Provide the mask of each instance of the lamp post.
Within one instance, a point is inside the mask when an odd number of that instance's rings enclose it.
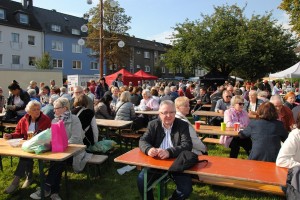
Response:
[[[100,52],[98,53],[100,54],[99,59],[99,77],[102,78],[103,76],[104,60],[104,46],[103,41],[104,43],[103,32],[103,10],[104,6],[103,4],[103,0],[100,0],[100,9],[99,7],[100,15],[100,26],[99,33],[100,41],[99,39],[100,44],[98,45],[100,46],[99,49]]]
[[[118,42],[118,46],[121,48],[125,46],[125,44],[122,40],[114,38],[104,38],[104,30],[103,26],[104,22],[104,2],[103,0],[99,0],[100,2],[99,10],[100,16],[99,37],[99,76],[100,78],[103,77],[104,61],[104,40],[121,40]],[[110,6],[114,8],[114,7],[118,6],[117,5],[116,1],[112,0],[110,0]],[[88,27],[85,25],[84,24],[81,28],[82,33],[83,32],[87,32]],[[85,42],[82,38],[78,40],[78,44],[80,45],[84,45],[85,43]],[[92,4],[92,0],[87,0],[88,5],[89,4]],[[88,15],[84,15],[85,17],[88,18]]]

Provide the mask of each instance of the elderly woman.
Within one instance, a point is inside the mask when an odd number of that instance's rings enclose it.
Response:
[[[291,111],[295,106],[298,106],[295,104],[296,98],[296,96],[294,92],[288,92],[284,97],[285,103],[283,105],[288,107]]]
[[[255,90],[250,90],[249,95],[249,101],[245,102],[244,106],[244,110],[248,111],[248,114],[250,118],[256,118],[257,114],[256,112],[258,108],[263,102],[262,100],[257,98],[258,94],[257,96],[257,91]]]
[[[207,154],[207,148],[202,142],[197,135],[196,131],[195,131],[194,127],[187,118],[186,116],[189,114],[190,107],[189,103],[189,99],[186,97],[182,96],[175,99],[176,114],[175,117],[180,119],[188,123],[189,125],[189,131],[192,141],[193,147],[192,152],[196,153],[198,155]]]
[[[110,104],[110,106],[113,112],[115,112],[117,101],[118,103],[119,97],[119,89],[118,87],[114,87],[110,90],[112,90],[112,96],[111,94],[112,100]]]
[[[18,123],[14,133],[10,134],[4,134],[3,138],[7,139],[18,138],[22,138],[27,139],[27,132],[31,131],[37,133],[48,128],[50,128],[51,124],[51,120],[45,115],[41,111],[41,104],[37,101],[33,100],[28,103],[25,109],[27,113],[22,117]],[[30,185],[32,181],[33,167],[33,163],[34,163],[32,159],[24,158],[20,158],[18,165],[14,174],[14,178],[10,186],[6,188],[5,192],[10,194],[14,192],[19,186],[20,180],[21,177],[26,176],[26,180],[22,186],[22,188],[26,188]]]
[[[110,105],[113,99],[110,95],[104,95],[100,100],[95,106],[94,108],[95,112],[96,119],[113,119],[113,116],[112,111]]]
[[[252,142],[252,149],[248,159],[252,160],[257,160],[271,162],[275,162],[279,151],[281,147],[281,141],[284,141],[287,137],[288,134],[284,127],[282,122],[277,120],[278,116],[275,106],[271,102],[266,102],[261,104],[257,111],[258,119],[250,121],[249,125],[243,130],[239,132],[239,133],[242,138],[245,137],[251,138]]]
[[[115,120],[124,120],[128,121],[132,120],[136,117],[133,105],[130,101],[130,93],[129,91],[125,91],[121,93],[119,101],[116,106],[116,111]]]
[[[244,100],[242,96],[239,95],[235,96],[231,99],[231,108],[227,109],[224,113],[224,122],[226,123],[226,127],[233,127],[235,123],[239,123],[241,128],[246,127],[248,126],[249,122],[249,118],[248,113],[244,110],[243,109],[244,104]],[[230,154],[230,158],[237,158],[239,153],[240,148],[241,146],[244,148],[248,155],[249,155],[251,148],[252,144],[251,143],[251,139],[249,138],[242,139],[238,137],[230,137],[226,139],[229,140],[225,143],[226,147],[230,147],[231,149]],[[222,140],[222,137],[225,137],[221,136],[220,140]],[[231,142],[229,141],[232,140]]]
[[[19,83],[14,80],[8,87],[9,90],[12,95],[10,95],[7,101],[7,115],[5,115],[5,121],[15,120],[17,121],[23,117],[26,113],[25,108],[29,101],[30,101],[30,97],[28,93],[20,88]]]
[[[85,136],[83,141],[86,146],[89,146],[94,144],[94,143],[98,141],[98,137],[99,133],[95,118],[95,115],[93,111],[89,109],[87,109],[88,101],[89,96],[85,95],[82,94],[74,99],[74,107],[72,110],[72,114],[77,115],[81,121],[82,129],[84,132]]]
[[[299,168],[300,164],[300,112],[297,116],[296,125],[297,128],[293,130],[289,133],[288,137],[282,145],[277,157],[276,161],[276,165],[282,167],[288,168],[292,168],[298,166]]]
[[[155,111],[159,109],[159,102],[152,98],[150,91],[151,90],[146,89],[145,88],[142,92],[143,99],[141,101],[139,107],[140,110],[144,110],[148,111],[151,110],[155,110]]]
[[[78,117],[70,112],[70,106],[69,102],[67,98],[59,98],[54,101],[54,107],[55,117],[52,121],[52,123],[56,123],[60,120],[63,120],[66,130],[69,144],[83,144],[82,126],[80,121]],[[44,193],[45,197],[48,197],[52,192],[51,199],[61,199],[58,194],[59,192],[62,173],[65,167],[65,162],[51,162],[48,174],[45,182]],[[85,157],[85,152],[81,152],[83,153],[78,154],[72,158],[68,159],[67,162],[73,162],[73,169],[78,172],[78,171],[82,170],[90,156]],[[41,191],[39,187],[36,192],[31,194],[30,197],[33,199],[41,199]],[[78,161],[79,156],[81,161]]]

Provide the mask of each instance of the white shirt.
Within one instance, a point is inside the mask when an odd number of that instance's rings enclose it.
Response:
[[[295,166],[300,166],[300,130],[297,128],[290,132],[288,137],[283,144],[278,154],[276,162],[276,165],[282,167],[291,168]]]
[[[163,124],[162,123],[162,127],[165,133],[165,136],[160,146],[161,149],[167,149],[173,147],[173,145],[171,139],[171,131],[173,124],[171,125],[169,129],[165,128]]]

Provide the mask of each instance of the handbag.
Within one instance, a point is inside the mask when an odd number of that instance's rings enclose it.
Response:
[[[68,139],[66,131],[64,124],[65,123],[61,120],[60,120],[56,123],[51,124],[51,133],[52,139],[51,144],[52,148],[52,152],[64,152],[66,149],[68,145]]]
[[[34,136],[29,140],[25,141],[22,146],[22,150],[26,152],[35,152],[37,155],[46,151],[50,151],[51,147],[50,142],[51,144],[51,131],[49,128],[39,133]]]

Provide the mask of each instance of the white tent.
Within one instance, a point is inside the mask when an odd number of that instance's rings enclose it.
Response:
[[[270,78],[300,78],[300,62],[298,62],[298,63],[287,69],[283,70],[283,71],[272,74],[269,75]]]

